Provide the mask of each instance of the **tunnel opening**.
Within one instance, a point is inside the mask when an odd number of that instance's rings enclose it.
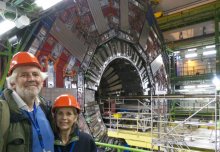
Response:
[[[96,93],[96,97],[100,97],[119,96],[126,96],[143,95],[143,91],[141,83],[141,80],[135,67],[127,60],[122,58],[118,58],[118,59],[113,60],[106,68],[103,74],[101,79],[100,84]]]
[[[136,119],[136,114],[140,112],[141,107],[139,101],[135,99],[126,99],[121,100],[113,99],[106,99],[106,97],[133,96],[143,95],[143,89],[140,77],[138,71],[132,63],[126,59],[122,58],[117,58],[108,64],[102,75],[99,87],[95,94],[96,98],[99,103],[100,111],[104,122],[107,127],[111,127],[116,128],[117,125],[120,128],[134,129],[134,126],[136,126],[136,121],[132,121],[131,122],[132,118]],[[123,116],[129,119],[127,120],[123,120],[117,119]]]

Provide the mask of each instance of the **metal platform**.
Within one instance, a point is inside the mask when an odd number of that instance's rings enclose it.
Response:
[[[152,145],[151,140],[152,142],[151,133],[149,132],[139,132],[131,130],[131,131],[119,129],[108,129],[108,136],[118,138],[125,139],[125,140],[128,144],[132,146],[146,148],[156,150],[158,150],[158,148],[159,147],[155,146],[152,147]]]

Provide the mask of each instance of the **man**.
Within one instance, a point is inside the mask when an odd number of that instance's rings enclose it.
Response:
[[[3,152],[54,152],[53,144],[54,140],[54,136],[48,120],[46,116],[46,110],[48,110],[46,105],[47,103],[43,98],[38,95],[43,87],[43,82],[47,76],[44,72],[41,71],[41,67],[36,57],[30,53],[26,52],[19,52],[13,56],[10,66],[8,74],[7,81],[8,88],[3,91],[2,96],[0,101],[0,151]],[[7,102],[9,109],[10,116],[8,118],[4,118],[4,110],[1,102]],[[10,119],[9,127],[5,133],[1,130],[5,130],[4,129],[1,124],[6,123],[2,121],[3,119]]]

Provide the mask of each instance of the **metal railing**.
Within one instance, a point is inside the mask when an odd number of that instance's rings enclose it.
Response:
[[[96,145],[100,147],[111,148],[118,150],[116,151],[119,152],[124,152],[122,151],[127,150],[131,152],[149,152],[151,151],[139,149],[127,147],[118,145],[104,143],[98,142],[96,142]]]
[[[104,106],[102,109],[103,113],[106,113],[106,116],[103,115],[103,119],[108,120],[110,121],[104,124],[110,128],[115,128],[118,130],[123,128],[126,129],[136,129],[136,131],[139,131],[140,128],[142,131],[146,131],[147,129],[151,129],[151,126],[149,125],[151,120],[151,114],[149,111],[151,110],[150,106],[138,99],[125,99],[121,100],[119,99],[117,100],[110,100],[114,102],[114,104],[126,104],[124,103],[125,101],[123,100],[130,101],[134,101],[132,102],[136,103],[136,107],[122,107],[116,108],[117,107],[112,108],[110,104],[112,103],[108,102],[108,107],[105,108]],[[153,109],[153,112],[157,110],[159,109]],[[129,120],[130,124],[127,124]],[[126,111],[124,111],[125,109],[126,108]]]

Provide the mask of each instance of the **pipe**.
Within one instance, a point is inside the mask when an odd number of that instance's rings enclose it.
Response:
[[[128,150],[134,152],[150,152],[150,151],[138,149],[126,147],[117,145],[110,144],[98,142],[95,142],[97,146],[105,147],[117,149],[118,152],[121,152],[121,150]]]
[[[10,65],[10,63],[13,53],[12,52],[12,48],[10,45],[8,48],[7,56],[8,60],[6,68],[4,70],[2,77],[0,81],[0,91],[3,89],[7,75]]]
[[[137,99],[182,99],[197,98],[203,99],[206,98],[215,98],[215,95],[207,94],[201,94],[185,95],[179,95],[171,94],[168,94],[164,95],[149,95],[133,96],[119,96],[103,97],[99,98],[100,101],[100,99],[102,100],[117,99],[130,99],[128,100],[132,99],[136,100]],[[217,97],[220,97],[220,95],[217,95]]]

